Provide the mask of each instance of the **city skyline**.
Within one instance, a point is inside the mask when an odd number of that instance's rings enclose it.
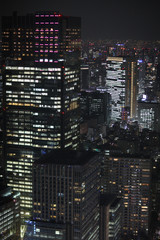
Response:
[[[101,39],[130,39],[149,40],[153,40],[160,39],[160,33],[158,30],[158,10],[154,4],[151,5],[146,3],[145,4],[141,3],[122,1],[99,1],[96,3],[89,1],[84,1],[76,2],[72,0],[66,1],[62,0],[53,2],[52,4],[51,0],[47,0],[47,4],[44,2],[33,1],[29,0],[25,2],[18,0],[15,2],[10,0],[3,2],[3,6],[0,10],[0,17],[6,15],[11,15],[13,11],[18,11],[18,14],[21,15],[28,13],[33,13],[34,11],[45,10],[43,11],[50,10],[60,11],[63,15],[70,16],[74,16],[81,17],[82,21],[82,39],[98,40]]]
[[[1,65],[0,76],[0,125],[1,129],[0,144],[0,211],[0,220],[3,230],[0,231],[0,238],[18,240],[41,240],[46,239],[77,240],[151,240],[160,239],[160,173],[160,40],[144,40],[120,39],[120,33],[124,36],[157,36],[151,34],[152,29],[148,22],[137,23],[140,17],[150,16],[149,5],[139,6],[122,2],[108,3],[108,10],[109,14],[105,20],[106,4],[97,3],[74,3],[70,4],[70,0],[64,3],[61,10],[57,4],[52,8],[48,2],[44,8],[42,2],[35,6],[28,1],[28,6],[23,9],[18,0],[14,6],[10,5],[7,12],[3,11],[1,31],[0,58]],[[103,41],[95,40],[91,36],[102,36],[97,32],[114,36],[118,36],[118,40],[109,38]],[[16,219],[7,227],[5,218],[7,212],[8,219]],[[16,204],[8,205],[5,203],[11,199]],[[134,35],[139,32],[141,27],[145,30],[140,35]],[[150,22],[156,29],[155,18]],[[83,37],[81,42],[81,31],[84,27]],[[84,35],[89,36],[91,40],[84,39]],[[88,13],[88,20],[83,17]],[[85,7],[85,11],[81,11],[81,7]],[[92,21],[92,27],[88,26]],[[15,224],[17,220],[17,230]]]

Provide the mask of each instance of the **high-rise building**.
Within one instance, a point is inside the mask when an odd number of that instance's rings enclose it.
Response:
[[[143,156],[123,155],[113,155],[108,158],[108,171],[106,168],[106,178],[107,184],[106,182],[107,189],[105,190],[109,193],[116,194],[117,196],[122,198],[122,233],[129,236],[135,235],[135,236],[139,234],[139,232],[144,231],[148,234],[149,224],[150,202],[150,189],[151,167],[151,162],[150,158],[144,158]]]
[[[33,167],[33,219],[36,221],[40,221],[47,222],[51,221],[58,225],[60,223],[66,226],[66,232],[69,226],[72,234],[68,240],[74,239],[75,240],[82,240],[80,239],[88,240],[90,239],[99,240],[99,211],[100,167],[100,157],[97,153],[88,151],[86,152],[82,152],[71,150],[54,150],[45,155],[40,159],[34,162]]]
[[[125,87],[126,75],[125,64],[126,60],[122,57],[109,57],[107,58],[107,62],[106,71],[107,69],[106,78],[106,85],[108,89],[108,91],[111,95],[111,120],[115,121],[120,120],[121,120],[121,115],[123,107],[124,109],[125,103]]]
[[[108,57],[107,60],[107,64],[106,71],[107,69],[106,78],[106,85],[108,89],[108,91],[111,95],[111,102],[112,106],[111,115],[111,120],[116,121],[122,120],[124,117],[124,112],[129,114],[129,118],[133,118],[137,117],[137,96],[138,92],[137,87],[137,64],[136,60],[129,57]],[[129,113],[128,111],[124,111],[125,107],[129,108]],[[127,119],[127,117],[124,118]]]
[[[32,207],[32,163],[44,153],[53,149],[59,148],[63,149],[66,148],[77,149],[79,144],[79,98],[78,94],[80,87],[80,66],[79,62],[80,52],[80,18],[74,17],[66,17],[56,12],[36,12],[36,13],[21,17],[15,14],[13,17],[3,17],[2,57],[5,61],[5,65],[3,71],[3,83],[4,89],[3,106],[5,123],[4,121],[4,154],[7,165],[8,181],[8,185],[13,187],[13,189],[21,192],[21,215],[25,218],[30,217],[30,211]],[[10,41],[12,35],[15,41]]]
[[[137,96],[138,92],[137,71],[137,62],[136,60],[131,58],[127,58],[126,61],[126,75],[125,92],[125,107],[129,107],[130,111],[130,113],[129,115],[131,119],[137,117]]]

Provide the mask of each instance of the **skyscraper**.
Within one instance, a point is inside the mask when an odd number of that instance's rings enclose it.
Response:
[[[68,17],[63,16],[57,12],[36,12],[36,13],[21,17],[16,15],[12,17],[5,17],[3,24],[3,59],[6,60],[3,72],[4,97],[3,101],[4,119],[5,117],[4,128],[5,138],[4,145],[5,159],[7,163],[7,167],[9,186],[13,186],[13,189],[21,192],[21,205],[22,209],[21,214],[24,218],[30,217],[30,210],[32,206],[32,163],[43,154],[49,150],[59,148],[63,149],[66,148],[77,149],[79,144],[79,101],[78,92],[80,88],[80,66],[79,62],[80,52],[80,18]],[[15,43],[11,45],[10,38],[13,34]],[[24,49],[24,40],[29,43]]]
[[[129,107],[130,113],[130,115],[129,113],[131,119],[137,117],[137,96],[138,92],[137,75],[137,64],[136,60],[131,58],[127,58],[126,61],[126,73],[125,96],[125,107]]]
[[[107,68],[106,66],[107,74],[106,85],[108,89],[108,91],[111,95],[111,106],[112,104],[111,111],[111,120],[115,121],[120,120],[121,120],[121,115],[123,107],[124,109],[125,103],[125,82],[126,78],[125,65],[126,60],[122,57],[108,57],[107,60]]]
[[[111,120],[116,121],[118,121],[122,119],[122,115],[124,114],[124,107],[130,108],[129,109],[129,117],[134,119],[137,115],[137,92],[138,94],[137,85],[137,64],[136,60],[129,57],[108,57],[107,60],[107,66],[106,68],[107,72],[106,85],[108,89],[108,91],[111,95],[112,110],[111,113]]]

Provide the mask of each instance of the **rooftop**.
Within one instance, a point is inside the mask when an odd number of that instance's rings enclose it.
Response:
[[[46,164],[50,163],[57,164],[76,165],[83,165],[85,164],[91,159],[97,155],[98,155],[98,153],[90,151],[81,151],[71,150],[67,150],[55,149],[57,150],[53,150],[48,153],[44,154],[41,158],[35,161],[34,165],[39,164]]]

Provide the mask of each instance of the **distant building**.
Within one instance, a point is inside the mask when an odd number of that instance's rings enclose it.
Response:
[[[126,75],[125,64],[126,60],[122,57],[109,57],[107,58],[106,75],[106,85],[108,89],[108,91],[111,95],[111,107],[112,105],[111,112],[111,120],[116,121],[121,120],[121,116],[122,108],[124,108],[125,104],[125,87]]]
[[[81,88],[82,90],[89,89],[90,79],[90,74],[89,65],[83,64],[82,66],[81,64],[80,73],[81,73],[80,76],[81,84]]]
[[[140,94],[144,94],[145,92],[145,70],[146,64],[144,60],[140,59],[137,61],[137,65],[138,79],[139,86],[138,89],[138,93]]]
[[[138,121],[141,128],[141,129],[146,128],[150,130],[160,132],[160,103],[154,102],[143,101],[139,101],[138,104]]]
[[[94,91],[81,91],[80,98],[80,102],[81,116],[82,120],[85,120],[91,118],[95,118],[97,117],[98,122],[101,123],[108,123],[109,125],[110,115],[110,94],[108,93],[107,92],[105,88],[104,91],[101,89],[98,90]]]
[[[0,239],[5,240],[20,240],[20,194],[15,192],[13,193],[11,189],[12,188],[3,188],[3,186],[0,186],[1,187],[0,194]]]
[[[68,240],[79,240],[83,239],[86,240],[90,239],[99,240],[99,192],[100,184],[99,179],[100,169],[99,154],[92,152],[83,152],[64,150],[55,150],[44,156],[41,159],[36,161],[33,166],[33,219],[46,222],[51,222],[64,224],[67,232],[68,225],[72,234]]]
[[[137,117],[137,104],[138,86],[138,80],[137,67],[137,63],[136,59],[133,59],[128,57],[127,59],[126,57],[126,75],[125,92],[125,107],[129,107],[130,111],[129,117],[132,119]]]
[[[108,89],[108,91],[111,95],[111,106],[112,104],[111,113],[111,120],[115,121],[119,121],[123,119],[124,109],[125,107],[129,108],[129,111],[125,113],[129,113],[129,118],[135,118],[137,115],[137,96],[138,92],[137,85],[137,63],[134,59],[127,57],[108,57],[107,59],[106,76],[106,85]]]

